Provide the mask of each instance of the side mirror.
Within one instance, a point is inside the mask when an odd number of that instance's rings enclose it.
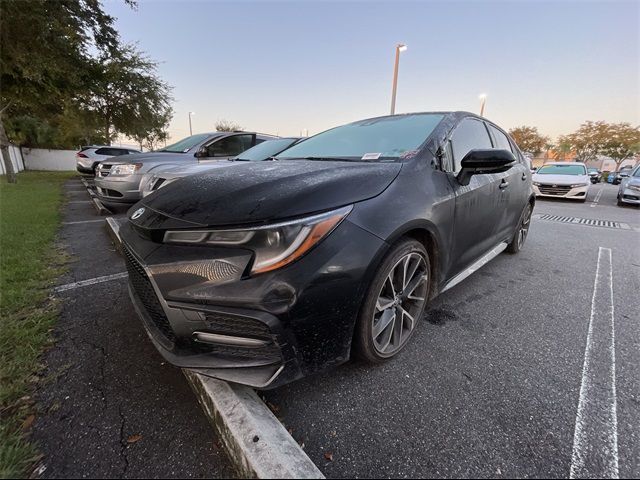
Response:
[[[205,148],[202,149],[196,152],[194,156],[197,158],[205,158],[208,156],[207,151]]]
[[[468,185],[472,176],[478,174],[485,174],[500,173],[509,170],[516,162],[516,158],[510,151],[497,149],[476,149],[467,153],[460,163],[462,168],[457,177],[458,181],[461,185]]]

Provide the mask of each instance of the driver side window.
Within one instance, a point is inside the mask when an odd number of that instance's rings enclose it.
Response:
[[[234,135],[225,137],[207,146],[207,157],[233,157],[238,155],[247,149],[250,148],[253,142],[253,135]]]
[[[492,149],[492,144],[489,135],[484,123],[480,120],[472,118],[465,118],[458,125],[450,138],[449,147],[453,163],[453,171],[457,174],[461,168],[461,161],[468,152],[474,149]]]

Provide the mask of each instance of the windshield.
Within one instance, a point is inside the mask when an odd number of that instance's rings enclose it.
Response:
[[[640,164],[639,166],[635,168],[631,175],[633,177],[640,177]]]
[[[290,146],[298,140],[297,138],[286,138],[282,139],[278,139],[265,141],[245,151],[236,157],[234,160],[247,161],[260,161],[267,160]]]
[[[211,135],[207,134],[197,134],[185,138],[176,143],[175,143],[157,151],[163,152],[178,153],[185,153],[198,144],[207,139]]]
[[[589,168],[588,171],[590,173],[596,173],[599,171],[595,168]]]
[[[362,160],[396,160],[416,150],[427,138],[442,119],[443,114],[412,114],[378,118],[356,122],[332,129],[313,136],[281,153],[277,158],[300,158]]]
[[[566,165],[547,165],[540,167],[536,173],[539,174],[545,174],[568,175],[586,175],[586,168],[582,165],[568,164]]]

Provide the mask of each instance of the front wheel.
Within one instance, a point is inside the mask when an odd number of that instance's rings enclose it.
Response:
[[[532,207],[530,203],[528,203],[521,215],[518,225],[510,243],[506,248],[506,252],[514,254],[519,252],[524,244],[527,237],[530,226],[532,211]]]
[[[406,239],[394,245],[379,267],[370,285],[357,322],[354,337],[355,354],[361,358],[372,363],[380,363],[398,354],[406,345],[423,316],[429,293],[430,260],[425,248],[418,240]]]

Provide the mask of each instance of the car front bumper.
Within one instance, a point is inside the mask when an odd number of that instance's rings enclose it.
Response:
[[[96,192],[99,199],[106,203],[116,203],[131,204],[141,200],[140,184],[142,179],[142,175],[136,174],[123,176],[108,176],[104,177],[96,176],[95,178]]]
[[[557,198],[561,198],[577,200],[585,200],[588,193],[589,186],[587,185],[577,187],[573,187],[551,184],[543,184],[539,185],[533,185],[533,189],[536,197]]]
[[[205,375],[264,389],[275,387],[348,360],[355,323],[373,266],[387,245],[372,234],[345,220],[323,241],[299,260],[278,270],[250,277],[244,275],[233,278],[206,280],[192,272],[202,272],[202,266],[208,262],[226,261],[230,258],[240,266],[249,264],[252,252],[207,247],[158,244],[144,238],[128,223],[122,227],[121,233],[129,277],[130,296],[152,342],[167,361],[179,367],[193,369]]]
[[[620,201],[624,203],[636,205],[640,205],[640,190],[637,190],[629,188],[624,188],[619,194]]]

